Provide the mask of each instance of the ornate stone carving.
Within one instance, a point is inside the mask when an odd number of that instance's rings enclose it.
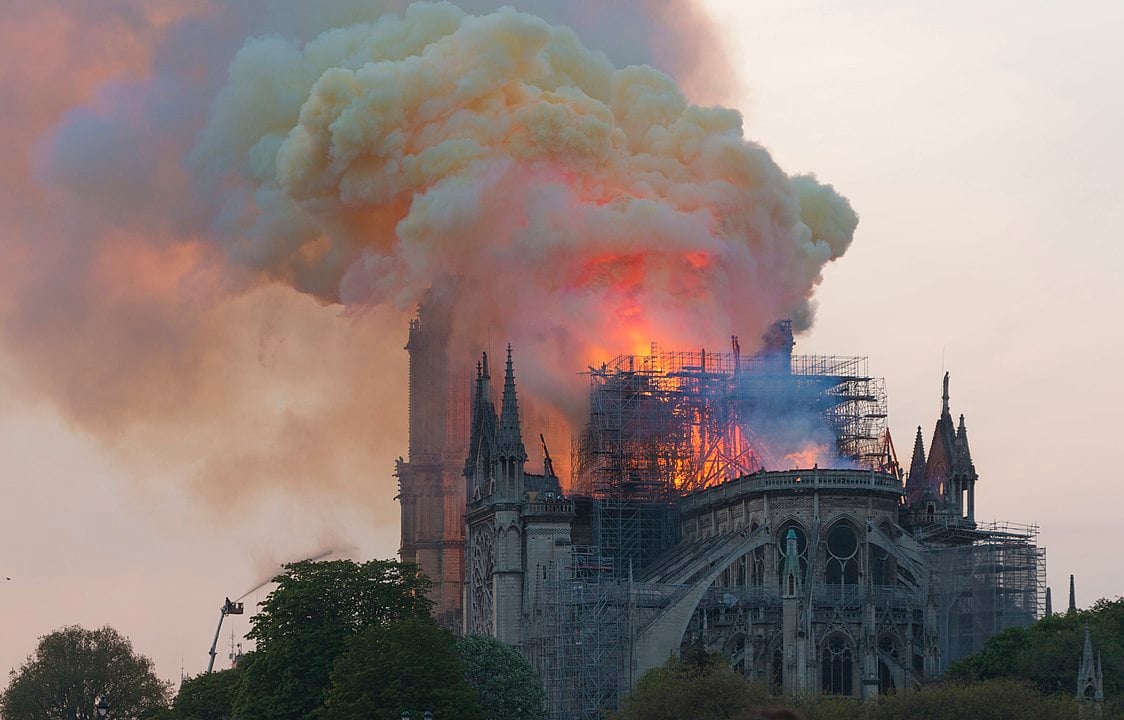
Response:
[[[473,526],[471,530],[471,542],[469,563],[470,603],[470,612],[468,632],[472,634],[489,635],[493,634],[494,598],[493,576],[495,564],[495,528],[491,522],[483,522]]]

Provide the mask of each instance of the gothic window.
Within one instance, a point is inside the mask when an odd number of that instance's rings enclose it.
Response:
[[[772,655],[772,690],[774,694],[780,694],[783,690],[783,683],[784,665],[782,649],[779,642]]]
[[[821,688],[823,692],[839,695],[853,695],[853,654],[849,644],[844,638],[838,635],[833,635],[828,641],[823,649],[821,657]]]
[[[828,585],[850,585],[857,584],[859,569],[858,553],[859,543],[857,534],[849,525],[841,523],[832,528],[827,537],[827,548],[828,554],[825,571],[825,580]]]
[[[794,529],[796,536],[797,553],[802,579],[805,575],[807,570],[807,536],[802,528],[793,521],[782,526],[776,537],[776,545],[777,549],[776,566],[779,584],[783,587],[784,562],[787,543],[786,540],[789,529]]]
[[[493,586],[495,529],[486,521],[471,528],[471,543],[469,588],[471,605],[469,620],[471,634],[491,635],[494,606]]]

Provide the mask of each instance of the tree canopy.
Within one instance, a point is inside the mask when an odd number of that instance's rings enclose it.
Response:
[[[877,700],[864,702],[857,699],[823,695],[807,699],[798,707],[806,720],[1008,720],[1015,717],[1021,720],[1073,720],[1080,716],[1077,698],[1039,693],[1032,685],[1018,680],[1002,679],[971,683],[944,683],[926,686],[918,690],[880,696]],[[1110,713],[1101,720],[1118,717]]]
[[[544,720],[546,716],[545,707],[546,696],[542,680],[538,672],[516,648],[490,637],[468,636],[457,640],[457,648],[467,682],[476,692],[490,720]]]
[[[745,678],[733,670],[720,655],[706,652],[700,645],[694,645],[681,658],[671,657],[662,665],[647,672],[638,681],[635,688],[625,699],[616,718],[622,720],[721,720],[737,718],[747,720],[758,717],[762,709],[779,703],[769,697],[761,686],[747,682]]]
[[[729,668],[721,657],[696,646],[685,652],[683,658],[671,658],[665,664],[646,673],[626,698],[614,720],[795,720],[1006,720],[1013,717],[1022,720],[1071,720],[1079,716],[1079,702],[1075,697],[1054,693],[1042,693],[1031,683],[1018,679],[992,679],[967,683],[955,682],[940,683],[864,701],[851,697],[816,695],[800,698],[770,697],[763,687],[750,682]],[[1115,707],[1105,707],[1101,720],[1118,719],[1123,717]]]
[[[1085,627],[1088,626],[1094,650],[1102,659],[1106,703],[1124,708],[1124,598],[1113,601],[1101,599],[1089,610],[1044,618],[1026,628],[1010,628],[991,638],[979,652],[951,665],[946,675],[949,680],[969,682],[1001,678],[1026,679],[1042,693],[1058,693],[1073,697],[1076,693],[1076,680],[1083,652]]]
[[[170,686],[157,677],[151,660],[134,652],[131,642],[111,627],[89,630],[76,626],[68,626],[43,636],[34,651],[18,669],[11,672],[9,686],[0,698],[0,715],[7,720],[53,720],[57,718],[72,720],[94,720],[96,698],[104,695],[115,717],[135,717],[166,705]]]
[[[171,717],[181,720],[230,720],[233,715],[233,706],[241,681],[241,670],[236,667],[224,670],[201,674],[184,680],[174,700]]]
[[[235,716],[243,720],[295,720],[310,717],[324,705],[330,687],[333,665],[346,652],[353,637],[374,629],[385,629],[402,621],[428,620],[431,602],[426,596],[430,583],[410,564],[379,560],[362,563],[344,560],[323,562],[306,561],[285,565],[285,572],[273,579],[277,586],[262,604],[247,636],[257,644],[245,667],[235,706]]]
[[[373,628],[350,638],[345,652],[335,663],[323,715],[326,720],[366,720],[370,718],[398,718],[405,709],[415,718],[421,718],[425,711],[432,711],[434,718],[456,718],[460,720],[485,720],[485,714],[475,691],[465,681],[461,661],[455,650],[455,639],[452,633],[427,618],[406,620],[383,628]]]

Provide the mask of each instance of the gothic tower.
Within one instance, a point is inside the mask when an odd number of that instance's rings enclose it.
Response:
[[[936,519],[974,525],[975,497],[975,484],[978,478],[971,455],[964,416],[960,416],[958,425],[954,424],[949,404],[949,374],[945,373],[943,381],[942,408],[934,430],[927,457],[924,451],[920,426],[916,437],[913,458],[906,486],[907,502],[914,511],[916,520],[931,522]]]
[[[402,511],[400,556],[402,561],[416,563],[433,583],[432,596],[438,621],[456,631],[460,631],[464,564],[464,492],[463,463],[467,450],[469,384],[467,374],[450,362],[448,344],[451,331],[451,318],[448,305],[431,290],[420,304],[417,316],[410,324],[406,349],[409,355],[409,460],[399,458],[396,469]]]
[[[570,525],[574,518],[573,505],[562,498],[561,488],[544,445],[544,473],[536,474],[526,472],[527,454],[523,440],[511,346],[508,347],[499,415],[491,398],[489,365],[486,353],[478,367],[468,454],[465,464],[467,546],[464,624],[466,633],[488,635],[512,645],[527,647],[527,608],[536,606],[545,580],[556,577],[560,568],[567,567],[571,544]]]

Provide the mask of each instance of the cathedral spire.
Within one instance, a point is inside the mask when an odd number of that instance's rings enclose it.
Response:
[[[911,504],[918,502],[928,487],[928,482],[926,474],[926,459],[921,425],[918,426],[909,473],[906,482],[906,493],[907,501]]]
[[[480,392],[486,401],[490,395],[490,390],[489,383],[490,379],[488,357],[487,352],[482,353],[481,371],[479,376],[480,382]]]
[[[1069,593],[1069,605],[1067,610],[1067,614],[1075,613],[1077,610],[1075,599],[1075,582],[1074,575],[1070,574]]]
[[[954,443],[954,459],[955,469],[964,473],[971,473],[974,469],[969,444],[965,422],[964,415],[961,413]]]
[[[499,423],[499,429],[498,446],[501,454],[513,456],[520,460],[525,461],[527,457],[522,438],[517,401],[512,355],[512,347],[509,343],[507,350],[507,355],[504,385]]]
[[[1077,682],[1077,698],[1087,701],[1103,702],[1104,697],[1103,690],[1103,677],[1099,654],[1095,662],[1088,623],[1085,626],[1083,654]]]
[[[469,448],[463,473],[468,480],[467,489],[469,503],[490,493],[490,480],[487,476],[495,454],[497,420],[494,406],[491,400],[489,385],[490,381],[487,353],[483,353],[476,367],[476,386],[472,404],[472,416],[469,439]]]
[[[942,416],[950,414],[949,395],[949,373],[946,371],[944,375],[943,383],[942,406]]]

